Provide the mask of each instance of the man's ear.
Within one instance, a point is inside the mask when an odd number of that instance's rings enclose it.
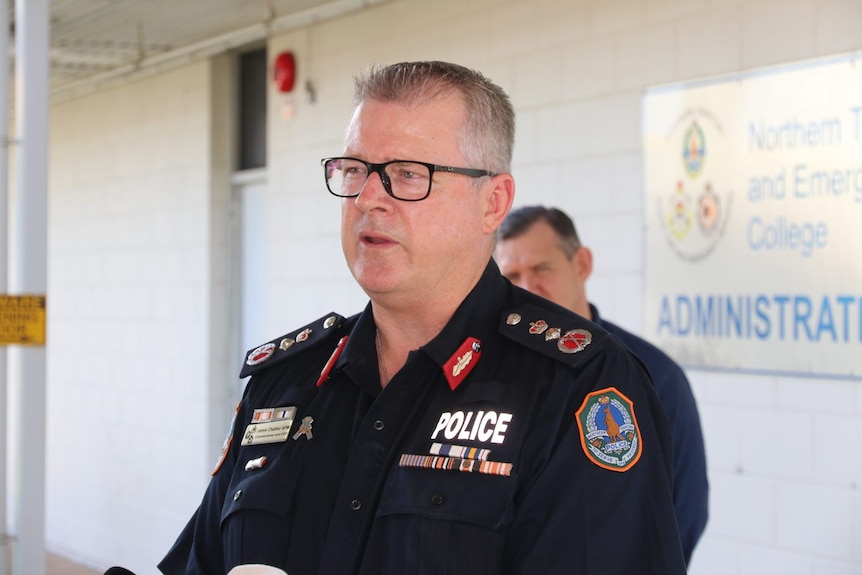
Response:
[[[592,273],[593,265],[593,257],[590,249],[584,246],[580,246],[573,256],[578,276],[582,282],[586,282]]]
[[[483,233],[493,235],[501,224],[511,208],[513,203],[515,188],[514,179],[511,174],[501,174],[491,177],[491,181],[486,185],[493,186],[488,193],[485,204],[485,212],[483,218]]]

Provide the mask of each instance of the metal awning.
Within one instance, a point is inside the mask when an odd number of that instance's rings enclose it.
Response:
[[[52,99],[59,99],[84,92],[152,70],[207,57],[265,39],[268,35],[306,26],[380,3],[386,0],[50,0],[50,91]],[[10,4],[10,26],[14,37],[14,10]]]

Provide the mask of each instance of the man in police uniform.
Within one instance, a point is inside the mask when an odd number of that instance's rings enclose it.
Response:
[[[650,343],[601,317],[597,308],[587,300],[586,283],[593,269],[592,252],[581,243],[571,218],[560,209],[541,206],[528,206],[511,211],[498,230],[495,259],[505,277],[517,285],[561,305],[598,324],[617,337],[644,363],[651,375],[671,428],[673,451],[673,481],[674,507],[687,564],[705,528],[708,517],[708,484],[704,443],[696,401],[685,373],[670,357]]]
[[[414,62],[374,68],[356,80],[356,108],[347,133],[343,156],[323,160],[327,189],[342,200],[342,246],[349,268],[371,301],[362,313],[346,319],[334,313],[249,352],[242,375],[251,375],[229,436],[202,503],[159,567],[165,574],[223,574],[240,564],[278,566],[290,575],[553,574],[586,572],[683,574],[685,570],[671,497],[669,432],[646,372],[627,350],[597,325],[505,281],[491,258],[495,232],[511,206],[515,188],[510,166],[514,136],[514,114],[506,93],[479,73],[446,62]]]

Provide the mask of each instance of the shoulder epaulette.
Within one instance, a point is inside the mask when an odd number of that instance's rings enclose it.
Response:
[[[295,331],[270,341],[251,350],[246,355],[239,378],[244,378],[287,359],[330,339],[339,332],[339,328],[346,319],[342,316],[334,313],[330,313]]]
[[[605,345],[610,338],[607,332],[596,324],[564,309],[550,305],[546,307],[530,302],[525,302],[504,312],[501,317],[499,330],[502,335],[537,352],[569,365],[577,365],[593,355],[594,351]]]

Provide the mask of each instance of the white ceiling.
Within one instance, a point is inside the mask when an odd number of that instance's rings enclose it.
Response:
[[[304,26],[385,1],[381,0],[50,0],[50,67],[52,96],[60,96],[91,88],[97,83],[140,72],[146,69],[165,65],[172,60],[201,58],[263,39],[270,33]],[[14,30],[14,2],[9,0],[10,18]]]

